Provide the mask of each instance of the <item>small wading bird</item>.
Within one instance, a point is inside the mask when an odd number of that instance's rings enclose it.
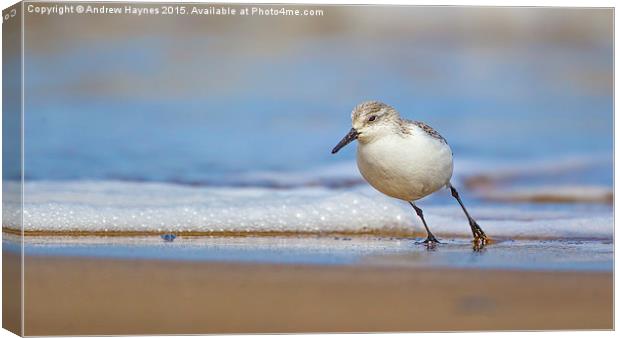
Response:
[[[422,243],[433,245],[439,242],[430,230],[424,218],[422,209],[415,204],[416,201],[435,192],[444,187],[449,188],[453,197],[457,200],[469,222],[474,239],[474,247],[480,248],[486,244],[488,240],[483,230],[467,211],[457,191],[450,182],[453,170],[453,160],[451,148],[446,141],[439,133],[423,122],[404,120],[395,109],[388,105],[377,101],[361,102],[351,113],[352,129],[332,150],[332,155],[354,140],[358,140],[357,157],[357,165],[364,179],[377,190],[391,197],[408,202],[422,221],[427,233],[427,238]]]

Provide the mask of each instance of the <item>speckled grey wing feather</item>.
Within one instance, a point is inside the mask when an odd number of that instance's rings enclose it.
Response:
[[[412,121],[408,120],[406,121],[415,125],[421,129],[427,134],[432,137],[442,141],[443,142],[447,144],[447,140],[444,137],[431,127],[423,122],[419,121]]]

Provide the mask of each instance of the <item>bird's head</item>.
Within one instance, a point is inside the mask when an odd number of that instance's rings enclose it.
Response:
[[[360,143],[369,143],[385,135],[392,133],[400,120],[399,113],[392,107],[384,103],[377,101],[367,101],[356,106],[351,113],[352,124],[352,128],[346,136],[333,148],[332,153],[334,154],[351,142],[357,139]]]

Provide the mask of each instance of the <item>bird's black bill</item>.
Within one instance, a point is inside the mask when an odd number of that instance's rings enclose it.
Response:
[[[332,150],[332,154],[336,153],[342,148],[357,138],[359,134],[357,130],[353,128],[348,132],[348,133]]]

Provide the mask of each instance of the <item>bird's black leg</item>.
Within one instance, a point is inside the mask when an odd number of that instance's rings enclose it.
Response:
[[[467,218],[473,234],[475,242],[479,242],[483,245],[487,243],[488,238],[482,229],[477,223],[470,215],[466,209],[456,189],[450,184],[449,186],[451,191],[452,196],[457,200],[465,214]]]
[[[423,241],[423,243],[440,243],[430,231],[424,218],[422,209],[416,206],[413,202],[409,202],[409,204],[413,207],[416,212],[416,214],[420,217],[427,232],[427,236],[426,240]]]

